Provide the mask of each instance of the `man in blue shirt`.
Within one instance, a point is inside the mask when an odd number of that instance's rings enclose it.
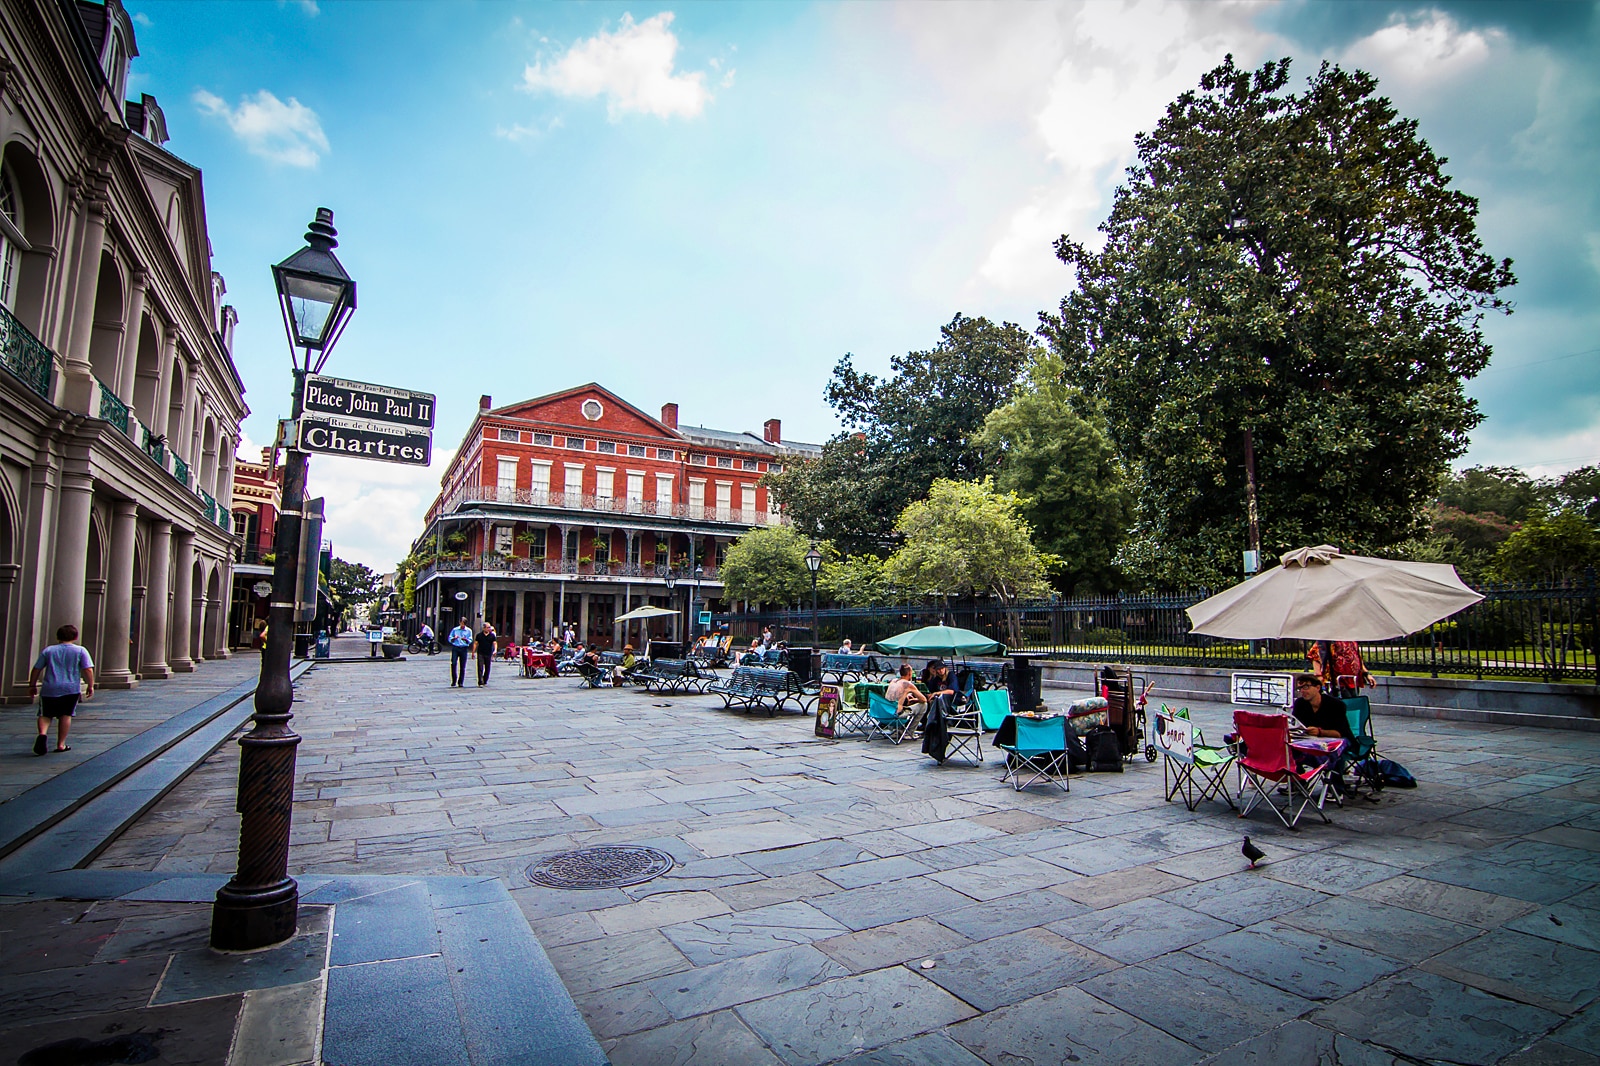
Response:
[[[463,621],[458,621],[457,625],[450,631],[446,638],[451,650],[451,687],[464,687],[464,680],[469,650],[473,643],[473,632]]]
[[[57,753],[71,750],[67,742],[70,726],[80,695],[86,700],[92,697],[94,688],[94,664],[86,649],[76,644],[79,632],[76,626],[67,623],[57,629],[58,643],[42,650],[30,673],[30,699],[39,698],[38,733],[33,748],[34,755],[46,754],[50,719],[58,721]]]

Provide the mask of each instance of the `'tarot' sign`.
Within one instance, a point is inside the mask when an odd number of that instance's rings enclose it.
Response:
[[[302,404],[305,414],[333,416],[428,430],[434,427],[436,397],[431,394],[311,374],[304,377]]]

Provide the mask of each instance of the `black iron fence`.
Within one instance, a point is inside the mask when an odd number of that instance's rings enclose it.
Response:
[[[1293,671],[1307,665],[1304,640],[1235,641],[1192,633],[1186,609],[1210,595],[1203,590],[1196,592],[1057,599],[1024,603],[1010,612],[994,602],[957,602],[856,609],[825,609],[817,612],[817,644],[832,650],[847,636],[858,649],[903,631],[940,622],[977,631],[1016,650],[1038,651],[1060,660]],[[1406,638],[1360,645],[1369,671],[1382,673],[1600,683],[1596,654],[1597,596],[1594,572],[1571,583],[1479,586],[1485,600]],[[712,622],[729,626],[738,644],[746,642],[767,626],[794,646],[812,643],[812,611],[718,614]]]

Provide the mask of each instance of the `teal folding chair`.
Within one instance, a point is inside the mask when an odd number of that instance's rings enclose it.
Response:
[[[1375,737],[1372,727],[1370,701],[1366,695],[1343,697],[1348,722],[1353,740],[1339,769],[1354,776],[1356,792],[1364,786],[1367,790],[1369,799],[1375,799],[1377,793],[1385,786],[1385,779],[1376,767],[1380,756],[1377,752]]]
[[[867,713],[871,736],[881,736],[897,745],[914,732],[922,717],[926,704],[915,704],[915,708],[902,715],[894,702],[873,691],[869,696]]]
[[[1055,784],[1064,791],[1070,792],[1067,719],[1063,716],[1040,719],[1011,716],[1015,727],[1014,739],[1008,743],[995,742],[997,746],[1006,752],[1006,771],[1001,780],[1010,780],[1014,789],[1019,792],[1037,781],[1044,780]]]
[[[1006,717],[1012,713],[1009,691],[1003,688],[993,688],[975,692],[975,698],[983,730],[991,732],[997,730]]]

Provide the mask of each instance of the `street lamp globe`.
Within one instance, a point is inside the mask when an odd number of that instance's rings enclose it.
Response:
[[[307,370],[319,369],[356,306],[356,285],[332,251],[338,242],[331,209],[318,208],[315,220],[310,224],[305,235],[307,246],[271,268],[291,346],[306,350]],[[309,366],[311,351],[322,353],[317,366]]]
[[[814,543],[804,557],[804,561],[807,569],[811,574],[815,575],[819,572],[823,559],[822,555]]]
[[[677,575],[675,571],[669,569],[664,576],[664,580],[669,593],[673,591],[677,583]]]

